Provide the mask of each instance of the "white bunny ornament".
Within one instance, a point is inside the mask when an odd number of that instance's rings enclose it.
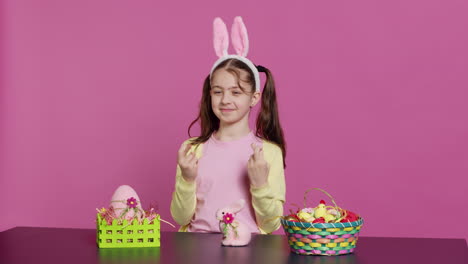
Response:
[[[219,226],[220,230],[223,234],[223,238],[222,243],[223,246],[244,246],[248,245],[251,239],[251,233],[246,225],[237,219],[237,213],[241,211],[244,207],[246,202],[242,198],[236,202],[224,208],[220,209],[216,212],[216,217],[219,222]]]

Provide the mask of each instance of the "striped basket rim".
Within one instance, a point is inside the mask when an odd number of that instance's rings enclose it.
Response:
[[[317,223],[299,222],[289,221],[282,218],[280,220],[283,225],[299,227],[308,228],[336,228],[355,227],[361,225],[364,223],[362,216],[359,220],[351,222],[337,223]]]

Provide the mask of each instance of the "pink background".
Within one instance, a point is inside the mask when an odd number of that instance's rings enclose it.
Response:
[[[288,144],[287,169],[287,208],[294,208],[289,203],[301,203],[305,189],[312,187],[324,188],[334,195],[339,205],[362,214],[366,220],[362,235],[370,236],[468,238],[467,218],[468,134],[468,48],[468,2],[460,0],[348,1],[291,1],[286,5],[268,1],[227,2],[223,1],[114,1],[28,1],[2,0],[1,13],[0,165],[0,230],[21,226],[94,228],[95,208],[107,206],[114,189],[121,184],[129,184],[138,191],[144,207],[157,202],[163,218],[172,221],[169,210],[174,181],[177,148],[187,136],[187,127],[196,115],[203,80],[216,58],[212,46],[212,20],[220,15],[230,26],[235,15],[242,15],[248,28],[251,44],[249,57],[256,63],[271,68],[276,79],[281,118]],[[309,198],[315,202],[325,197],[316,192]],[[175,230],[162,223],[162,230]]]

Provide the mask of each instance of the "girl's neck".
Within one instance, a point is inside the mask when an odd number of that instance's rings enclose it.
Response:
[[[230,141],[239,139],[244,137],[248,135],[251,131],[248,125],[247,126],[243,125],[244,126],[236,125],[226,125],[220,124],[220,127],[218,131],[216,131],[214,135],[217,140],[222,141]]]

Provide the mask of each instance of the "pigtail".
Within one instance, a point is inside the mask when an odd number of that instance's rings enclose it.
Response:
[[[220,122],[214,113],[211,107],[211,96],[210,92],[211,88],[210,81],[210,76],[208,75],[205,80],[203,85],[202,98],[199,107],[199,113],[196,119],[192,121],[188,129],[188,134],[190,138],[191,136],[190,131],[193,125],[200,121],[201,135],[191,141],[191,144],[196,145],[207,141],[210,137],[213,132],[219,129]]]
[[[258,114],[256,122],[256,136],[263,138],[276,144],[281,148],[283,156],[283,165],[286,169],[286,142],[285,142],[282,128],[280,124],[276,97],[275,84],[272,74],[268,69],[262,66],[261,71],[266,74],[266,82],[263,90],[261,104],[261,109]]]

